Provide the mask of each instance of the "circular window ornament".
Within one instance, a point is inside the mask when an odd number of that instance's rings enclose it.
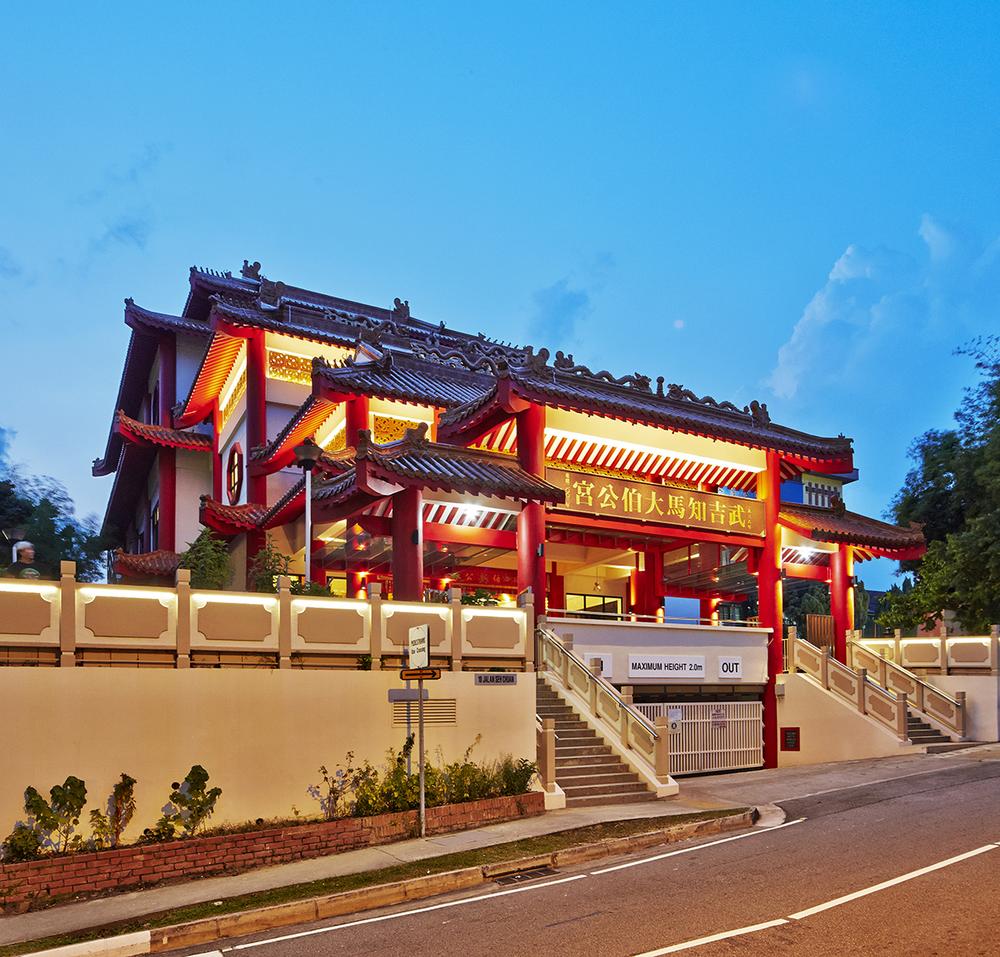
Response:
[[[244,466],[244,455],[240,444],[236,443],[231,448],[228,455],[226,470],[227,493],[230,504],[234,505],[238,503],[242,489]]]

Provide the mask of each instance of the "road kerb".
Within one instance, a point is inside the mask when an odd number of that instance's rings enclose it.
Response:
[[[498,877],[543,867],[565,867],[686,840],[692,837],[751,826],[753,812],[749,810],[720,818],[663,827],[647,833],[595,842],[553,852],[418,877],[396,882],[208,918],[146,931],[35,952],[30,957],[120,957],[165,952],[313,921],[368,911],[409,901],[415,901],[491,883]]]

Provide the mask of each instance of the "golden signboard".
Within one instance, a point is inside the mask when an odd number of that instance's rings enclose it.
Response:
[[[627,519],[734,534],[763,536],[765,531],[765,514],[763,501],[666,486],[587,473],[546,467],[546,480],[551,484],[566,490],[565,504],[553,506],[555,510],[580,512],[604,518]]]

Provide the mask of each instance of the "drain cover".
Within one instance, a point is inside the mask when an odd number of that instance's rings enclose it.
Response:
[[[495,883],[502,885],[508,885],[517,884],[533,880],[541,877],[554,876],[557,872],[549,866],[543,866],[501,876],[495,879]]]

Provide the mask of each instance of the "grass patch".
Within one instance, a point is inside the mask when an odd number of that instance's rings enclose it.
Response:
[[[497,863],[538,854],[550,853],[580,845],[639,834],[696,821],[708,820],[740,813],[749,808],[729,808],[685,814],[626,820],[592,825],[396,865],[390,867],[296,884],[224,899],[220,903],[210,902],[194,904],[82,931],[16,944],[0,945],[0,957],[12,957],[41,950],[243,911],[339,893],[463,868]]]

